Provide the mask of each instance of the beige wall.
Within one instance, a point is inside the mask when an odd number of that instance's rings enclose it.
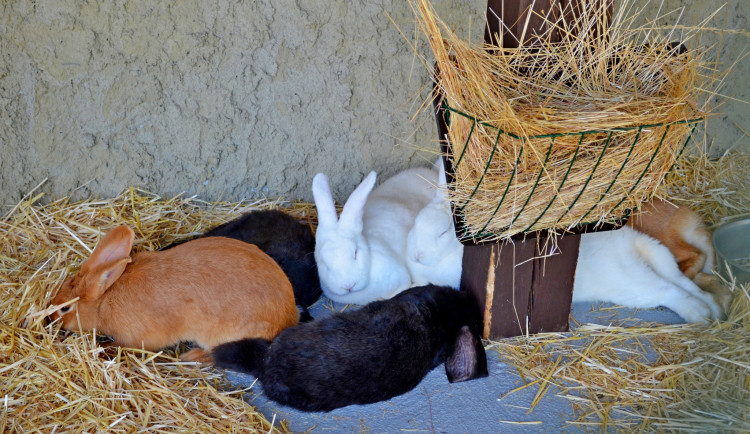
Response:
[[[750,12],[750,3],[745,0],[711,0],[705,1],[683,0],[664,0],[663,5],[660,0],[651,2],[642,15],[655,18],[661,5],[661,15],[685,7],[680,21],[683,25],[694,25],[712,17],[706,24],[706,28],[716,30],[702,32],[699,37],[688,42],[688,46],[692,48],[699,47],[708,51],[707,58],[717,60],[716,69],[723,72],[730,71],[719,91],[722,96],[713,99],[713,116],[709,118],[704,139],[712,155],[719,155],[729,150],[741,150],[750,153],[750,59],[742,57],[750,50],[750,24],[747,19]],[[672,24],[677,14],[671,14],[661,22]],[[680,40],[676,32],[674,40]],[[633,3],[647,3],[640,0]]]
[[[311,200],[309,185],[315,172],[329,172],[337,198],[343,198],[368,170],[375,169],[386,176],[408,166],[424,164],[432,157],[418,148],[436,148],[434,119],[429,111],[416,112],[427,93],[428,75],[385,12],[413,39],[415,21],[407,1],[291,0],[205,1],[144,1],[13,0],[0,3],[0,205],[10,206],[44,178],[50,178],[41,190],[52,196],[68,195],[81,185],[75,196],[112,196],[126,186],[138,186],[167,196],[181,192],[207,199],[236,200],[264,195]],[[737,146],[750,149],[741,128],[747,129],[748,105],[729,102],[708,128],[716,150]],[[469,26],[479,38],[485,0],[434,0],[438,14],[466,36]],[[738,0],[731,0],[718,26],[747,31],[746,15]],[[743,63],[729,80],[724,91],[735,98],[748,100],[747,62]],[[719,1],[667,1],[667,6],[692,3],[684,21],[696,20]],[[721,47],[726,58],[734,58],[746,46],[747,37],[727,34]],[[422,42],[418,50],[429,58],[428,48]]]

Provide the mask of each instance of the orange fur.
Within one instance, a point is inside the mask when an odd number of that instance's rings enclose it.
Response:
[[[711,293],[716,301],[725,313],[729,311],[733,297],[732,291],[727,288],[716,275],[699,272],[693,280],[704,291]]]
[[[698,215],[688,207],[675,205],[660,199],[655,199],[643,205],[639,213],[633,215],[628,222],[629,226],[658,240],[668,248],[674,256],[681,271],[692,280],[701,271],[712,252],[706,252],[699,247],[689,242],[686,238],[690,233],[694,236],[709,239],[707,231]]]
[[[141,252],[129,257],[134,235],[130,228],[122,225],[106,235],[76,275],[66,280],[51,304],[56,305],[80,296],[67,312],[59,310],[52,315],[52,319],[62,318],[62,327],[67,330],[79,331],[78,320],[82,330],[96,330],[113,338],[113,345],[155,350],[184,341],[192,341],[207,351],[221,343],[248,338],[261,338],[270,340],[282,330],[297,323],[298,315],[290,282],[276,262],[254,245],[223,237],[200,238],[164,251],[154,252]],[[197,349],[184,355],[185,359],[205,361],[210,360],[207,352]]]

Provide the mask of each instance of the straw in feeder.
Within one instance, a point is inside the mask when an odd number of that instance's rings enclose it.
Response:
[[[447,120],[454,179],[449,194],[463,226],[462,237],[495,239],[543,229],[568,229],[579,224],[615,222],[653,195],[682,152],[696,127],[708,113],[699,105],[700,89],[710,88],[701,74],[706,66],[703,53],[670,42],[651,27],[637,28],[624,12],[616,14],[610,26],[601,18],[595,2],[581,2],[586,8],[564,29],[589,29],[599,26],[608,37],[592,36],[590,32],[566,33],[560,42],[551,42],[549,32],[534,36],[517,48],[481,46],[460,40],[438,17],[427,0],[418,0],[419,22],[431,45],[437,65],[436,81]],[[628,11],[627,5],[621,5],[620,11]]]

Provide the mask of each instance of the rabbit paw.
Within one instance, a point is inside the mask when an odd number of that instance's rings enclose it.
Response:
[[[180,356],[181,361],[190,362],[211,363],[212,361],[211,353],[201,348],[193,348]]]
[[[711,319],[715,317],[713,310],[707,303],[694,296],[686,294],[685,297],[673,306],[667,306],[689,323],[709,323]]]
[[[704,291],[710,293],[718,306],[721,310],[721,317],[728,312],[730,307],[733,296],[731,289],[724,285],[716,275],[700,272],[694,277],[694,282]]]

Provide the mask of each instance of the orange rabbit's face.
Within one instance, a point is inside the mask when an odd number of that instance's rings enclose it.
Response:
[[[78,306],[78,300],[58,309],[49,316],[52,321],[62,318],[61,323],[63,329],[71,331],[78,331],[78,322],[76,318],[76,314]],[[66,279],[59,290],[57,294],[51,301],[51,305],[60,305],[78,297],[75,290],[80,279],[77,274],[74,276]]]
[[[88,299],[84,290],[83,290],[85,278],[79,273],[64,281],[57,294],[51,301],[50,305],[60,305],[77,298],[79,299],[60,308],[50,315],[50,320],[54,321],[60,318],[62,328],[69,331],[90,330],[96,326],[96,303],[92,300]]]
[[[132,245],[134,234],[127,226],[120,226],[103,237],[88,259],[82,264],[79,273],[65,280],[58,292],[51,302],[51,305],[60,305],[78,298],[77,300],[60,307],[50,316],[51,320],[61,319],[62,328],[69,331],[90,330],[97,326],[99,304],[104,293],[117,280],[131,260],[129,256]]]

